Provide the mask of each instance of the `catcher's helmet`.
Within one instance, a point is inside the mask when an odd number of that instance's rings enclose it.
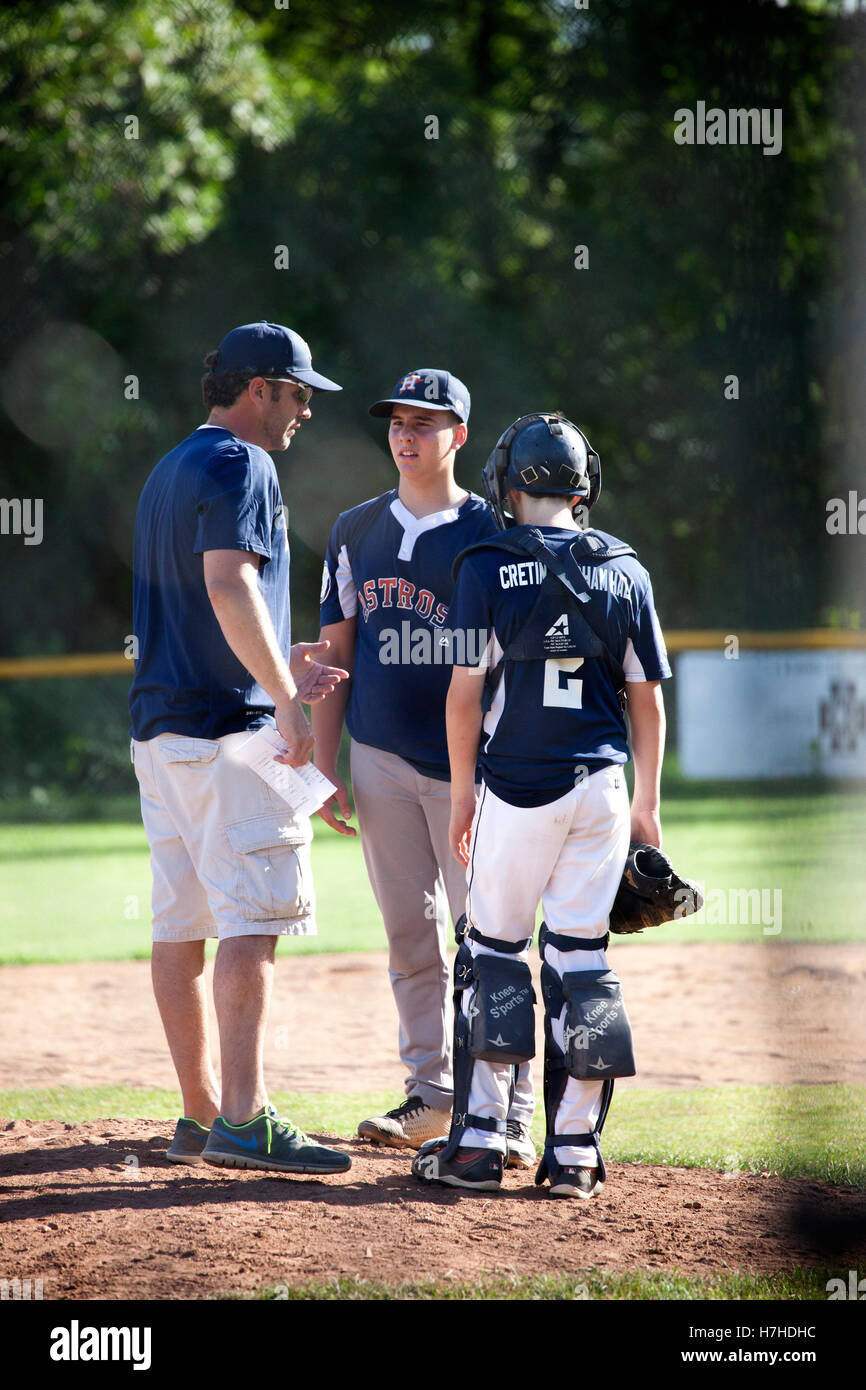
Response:
[[[517,523],[505,510],[505,498],[509,488],[534,494],[579,496],[588,511],[599,497],[601,486],[600,459],[578,427],[559,414],[534,413],[519,418],[503,433],[482,470],[483,490],[499,530],[504,530]]]

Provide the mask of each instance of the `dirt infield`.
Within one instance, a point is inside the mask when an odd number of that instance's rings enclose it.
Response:
[[[428,1188],[411,1177],[406,1155],[360,1144],[340,1144],[353,1153],[353,1168],[344,1175],[320,1180],[172,1167],[162,1156],[172,1126],[120,1121],[72,1125],[18,1121],[2,1131],[2,1266],[5,1276],[40,1276],[45,1299],[194,1299],[345,1276],[385,1282],[468,1281],[480,1276],[574,1273],[593,1265],[613,1271],[676,1268],[681,1274],[706,1275],[732,1268],[761,1272],[822,1264],[821,1251],[796,1229],[799,1203],[810,1200],[838,1216],[857,1212],[861,1195],[805,1182],[673,1168],[611,1164],[607,1186],[592,1202],[554,1201],[533,1186],[531,1173],[508,1173],[503,1191],[490,1197]],[[866,1252],[852,1248],[836,1252],[842,1263]]]
[[[604,1193],[590,1202],[554,1202],[533,1186],[531,1173],[509,1173],[502,1193],[489,1197],[428,1188],[410,1177],[407,1154],[336,1140],[354,1155],[349,1173],[322,1180],[172,1167],[162,1156],[173,1127],[165,1122],[108,1120],[80,1124],[0,1122],[0,1278],[42,1277],[44,1298],[199,1298],[346,1275],[390,1282],[461,1281],[483,1275],[675,1268],[682,1274],[793,1269],[822,1263],[822,1251],[809,1233],[824,1210],[838,1219],[863,1213],[862,1193],[779,1177],[613,1164]],[[688,1087],[728,1083],[785,1084],[866,1081],[866,1041],[859,1003],[866,977],[866,947],[773,944],[762,945],[637,946],[615,952],[636,1038],[639,1076],[623,1086]],[[5,1033],[16,1042],[0,1063],[1,1088],[120,1084],[174,1088],[175,1081],[152,996],[147,963],[6,967],[0,974]],[[394,1055],[396,1022],[383,956],[280,957],[266,1051],[267,1075],[272,1088],[334,1093],[401,1089],[402,1068]],[[846,1267],[866,1260],[866,1250],[841,1243],[832,1253]],[[804,1227],[798,1213],[810,1205],[812,1227]]]
[[[651,945],[613,946],[608,956],[621,978],[634,1033],[638,1076],[620,1085],[671,1087],[726,1084],[866,1083],[866,1022],[861,1005],[866,983],[866,945],[819,946],[768,944]],[[0,1058],[0,1089],[118,1084],[175,1089],[176,1081],[151,989],[147,962],[9,966],[0,969],[0,1000],[6,1036],[15,1043]],[[279,956],[265,1055],[267,1083],[275,1089],[336,1093],[395,1089],[395,1103],[402,1091],[403,1070],[396,1055],[397,1020],[383,954]],[[541,1009],[537,1010],[539,1058],[542,1050]],[[533,951],[531,962],[537,989],[538,957]]]

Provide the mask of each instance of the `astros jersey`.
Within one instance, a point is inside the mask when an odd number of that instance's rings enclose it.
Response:
[[[625,723],[611,677],[600,659],[573,658],[508,661],[484,721],[479,762],[484,780],[498,797],[514,805],[539,806],[565,795],[585,767],[588,775],[606,765],[628,762],[629,755]],[[462,633],[464,653],[456,664],[494,668],[531,613],[548,570],[534,558],[521,561],[505,550],[486,548],[466,557],[460,566],[448,623],[453,631]],[[624,668],[627,681],[656,681],[672,675],[654,608],[650,577],[634,556],[625,556],[580,568],[590,594],[583,615]],[[547,544],[563,557],[576,532],[552,527],[539,527]],[[486,634],[487,649],[478,657],[479,640],[469,641],[469,634]],[[596,532],[603,542],[615,544],[615,538]],[[521,526],[508,534],[515,535],[530,528]]]
[[[419,519],[409,512],[393,489],[340,515],[331,532],[324,569],[321,602],[322,626],[358,616],[354,670],[346,717],[346,725],[354,739],[398,755],[424,775],[447,781],[450,775],[445,728],[445,702],[454,658],[448,639],[448,612],[453,590],[452,564],[462,549],[496,532],[487,504],[472,492],[461,505]]]

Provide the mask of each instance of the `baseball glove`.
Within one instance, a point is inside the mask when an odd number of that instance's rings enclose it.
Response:
[[[699,911],[704,900],[696,884],[678,876],[667,856],[655,847],[640,843],[631,843],[623,874],[610,914],[610,932],[622,934],[632,934]]]

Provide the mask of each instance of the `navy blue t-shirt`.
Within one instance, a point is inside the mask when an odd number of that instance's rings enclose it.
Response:
[[[484,718],[479,763],[484,781],[499,798],[517,806],[539,806],[559,798],[575,785],[579,767],[589,774],[605,766],[629,761],[626,727],[612,680],[601,659],[569,658],[507,661],[490,708]],[[457,665],[494,668],[531,613],[548,570],[539,562],[498,549],[484,549],[465,558],[460,566],[448,621],[454,630],[484,633],[488,645],[480,658],[466,642],[466,656]],[[656,681],[671,676],[662,634],[656,617],[649,574],[633,555],[580,567],[590,595],[583,616],[622,665],[627,681]],[[575,539],[575,531],[539,526],[549,547],[561,554]],[[604,543],[615,543],[615,538],[594,530]],[[516,536],[530,528],[518,527],[508,534]]]
[[[453,590],[452,567],[456,556],[469,545],[497,532],[485,501],[472,493],[458,506],[419,519],[409,512],[394,489],[340,515],[331,531],[324,568],[320,617],[323,626],[358,616],[354,666],[346,718],[347,729],[357,741],[397,754],[423,775],[442,780],[450,779],[445,720],[445,703],[454,656],[449,639],[449,607]]]
[[[273,702],[234,655],[224,637],[207,594],[203,574],[203,553],[212,550],[245,550],[260,555],[259,585],[285,659],[290,657],[289,553],[286,520],[276,470],[269,453],[224,429],[201,426],[159,462],[145,484],[138,506],[134,540],[133,631],[138,640],[138,656],[130,697],[132,736],[143,741],[165,732],[212,738],[273,723]]]

